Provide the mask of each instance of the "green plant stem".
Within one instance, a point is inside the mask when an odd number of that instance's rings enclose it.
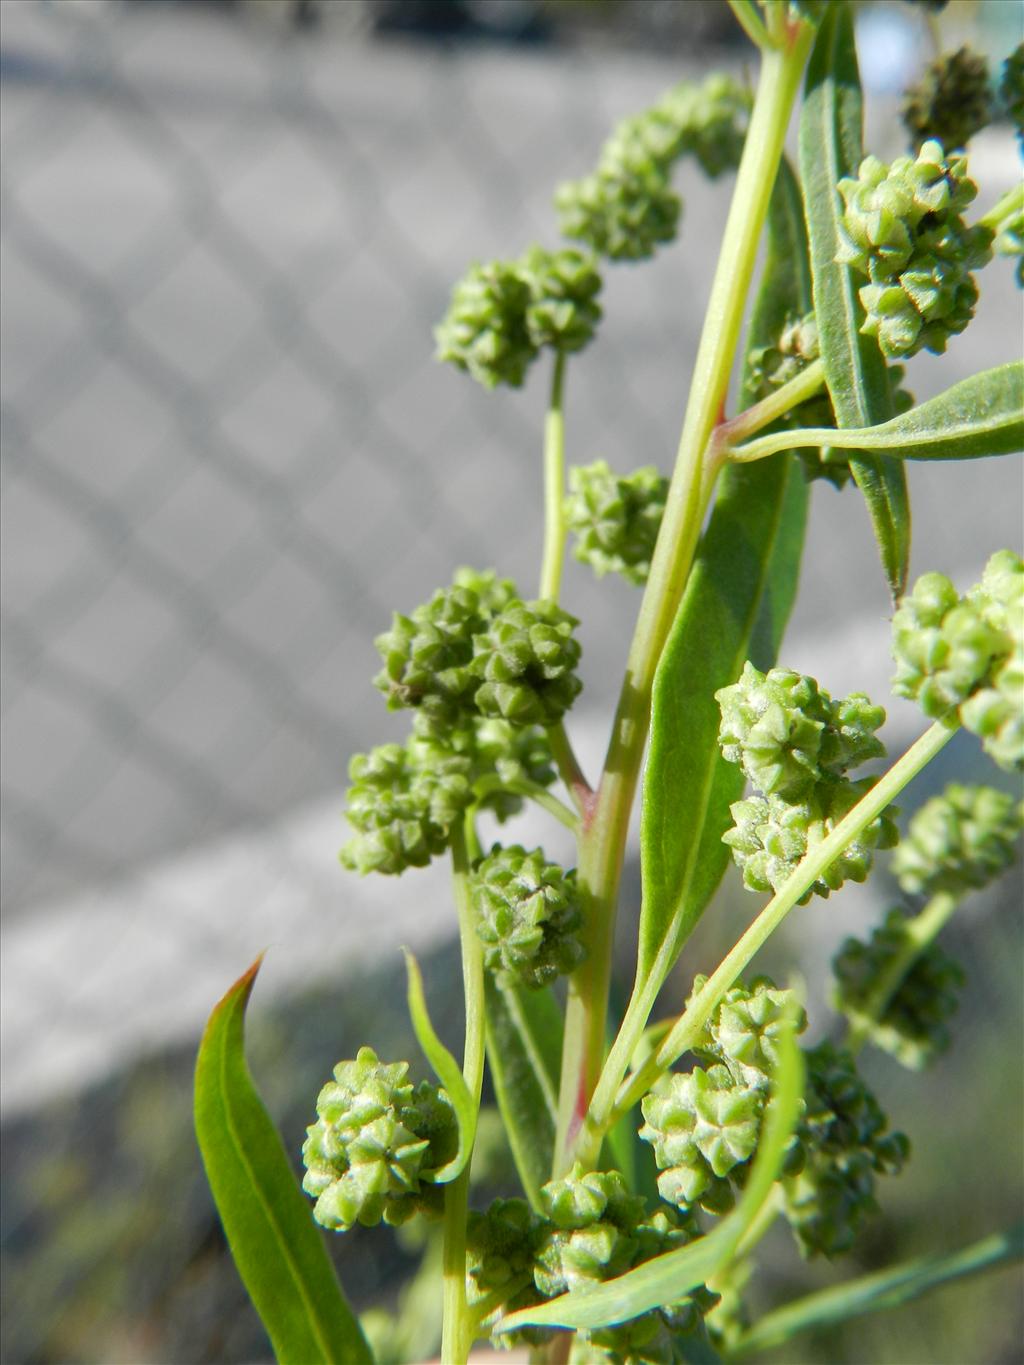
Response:
[[[693,1048],[719,1002],[778,926],[822,873],[866,827],[945,746],[960,726],[955,717],[937,720],[893,766],[820,844],[805,856],[783,886],[743,934],[678,1019],[659,1048],[623,1085],[614,1104],[608,1107],[593,1105],[585,1126],[587,1155],[598,1152],[604,1133],[635,1104],[683,1053]]]
[[[582,771],[567,735],[563,723],[560,722],[546,731],[554,760],[560,776],[580,812],[585,812],[593,798],[593,791]]]
[[[919,915],[904,926],[904,942],[877,980],[866,1002],[851,1020],[845,1045],[851,1053],[856,1054],[866,1041],[874,1025],[878,1023],[904,978],[923,951],[929,946],[960,904],[961,899],[947,892],[940,892],[931,898]]]
[[[555,1152],[555,1174],[562,1174],[572,1162],[574,1145],[600,1073],[604,1056],[614,917],[627,831],[650,720],[650,702],[655,671],[683,594],[714,480],[705,476],[705,450],[715,427],[721,420],[760,238],[790,116],[813,34],[812,26],[800,23],[787,30],[784,45],[766,48],[691,383],[689,399],[662,524],[631,647],[602,777],[595,798],[586,812],[579,850],[578,877],[585,913],[584,940],[588,955],[569,983]]]
[[[743,30],[755,45],[763,49],[767,48],[770,44],[768,33],[754,5],[752,0],[729,0],[729,4],[737,21]]]
[[[579,816],[555,795],[539,784],[523,779],[506,782],[497,777],[484,777],[475,784],[474,791],[478,797],[483,798],[498,792],[523,797],[531,800],[546,810],[572,832],[577,833],[580,826]]]
[[[545,517],[544,542],[539,591],[539,598],[557,602],[559,596],[567,532],[564,513],[565,479],[563,393],[566,355],[557,351],[554,358],[550,399],[545,421],[544,440],[544,495]]]
[[[554,358],[550,397],[545,420],[544,443],[544,541],[539,590],[539,598],[558,602],[566,547],[564,424],[563,402],[566,362],[565,353],[557,352]],[[549,741],[559,774],[581,811],[590,794],[590,788],[582,773],[563,725],[559,724],[548,731]]]
[[[745,440],[814,395],[824,386],[825,380],[823,362],[819,359],[812,362],[794,378],[753,406],[717,427],[709,445],[709,459],[725,458],[738,443]]]
[[[997,234],[1004,228],[1012,223],[1013,219],[1024,213],[1024,184],[1018,184],[1003,194],[992,208],[978,220],[980,224],[988,227]]]
[[[456,827],[452,842],[453,887],[459,920],[466,1018],[463,1074],[474,1102],[479,1106],[484,1062],[484,976],[482,946],[477,934],[469,883],[470,865],[467,828]],[[461,1174],[445,1187],[443,1259],[443,1318],[441,1358],[452,1365],[464,1365],[475,1334],[474,1315],[468,1307],[466,1291],[466,1231],[471,1157]]]

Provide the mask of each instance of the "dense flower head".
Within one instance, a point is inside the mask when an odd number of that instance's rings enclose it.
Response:
[[[539,1244],[534,1269],[534,1283],[545,1299],[615,1277],[651,1258],[687,1244],[698,1232],[693,1222],[664,1209],[650,1215],[642,1198],[631,1193],[619,1172],[586,1172],[577,1164],[564,1179],[553,1180],[541,1189],[540,1199],[547,1226]],[[673,1362],[682,1359],[672,1352],[674,1342],[692,1333],[703,1334],[703,1315],[717,1300],[702,1288],[673,1303],[614,1327],[597,1329],[588,1334],[589,1343],[624,1363]]]
[[[470,1305],[474,1307],[481,1301],[498,1297],[500,1313],[508,1313],[534,1306],[544,1300],[534,1283],[533,1271],[536,1254],[545,1231],[545,1223],[522,1198],[497,1199],[484,1213],[470,1212],[467,1225],[467,1248],[468,1294]],[[527,1328],[497,1339],[504,1345],[537,1344],[549,1339],[550,1333],[541,1328]],[[496,1321],[497,1310],[489,1321]]]
[[[473,702],[481,716],[505,719],[517,725],[556,725],[571,706],[582,686],[576,672],[581,649],[572,631],[579,621],[554,603],[546,600],[526,602],[514,600],[491,620],[485,632],[473,637],[472,673],[478,683],[473,694]]]
[[[808,676],[778,668],[762,673],[748,661],[738,682],[715,693],[721,709],[720,744],[726,760],[740,764],[757,790],[791,800],[808,795],[821,781],[838,777],[851,767],[885,752],[874,733],[885,720],[884,709],[873,705],[862,693],[835,702]]]
[[[743,141],[742,127],[749,104],[747,95],[731,78],[715,75],[699,86],[683,83],[670,90],[653,108],[621,121],[603,146],[595,172],[582,179],[561,185],[555,197],[563,235],[585,242],[596,252],[614,260],[638,260],[652,255],[657,246],[674,239],[682,204],[669,179],[673,163],[683,154],[692,154],[711,177],[737,164]]]
[[[453,1158],[457,1145],[457,1123],[446,1093],[424,1081],[415,1087],[406,1079],[407,1063],[382,1064],[372,1049],[364,1046],[353,1061],[340,1062],[334,1069],[334,1079],[323,1086],[317,1101],[318,1120],[308,1128],[302,1154],[306,1170],[302,1188],[316,1199],[314,1215],[325,1227],[344,1231],[358,1223],[371,1227],[382,1220],[399,1224],[418,1212],[440,1212],[440,1191],[430,1184],[429,1175]]]
[[[618,572],[630,582],[639,585],[646,581],[664,510],[669,481],[652,466],[643,467],[626,476],[616,475],[603,459],[588,466],[572,467],[569,472],[570,493],[565,501],[566,524],[576,538],[574,554],[577,559],[590,565],[599,577],[609,572]]]
[[[1024,768],[1024,561],[1012,551],[996,552],[988,562],[980,584],[968,592],[967,600],[980,611],[987,624],[1000,633],[1007,647],[1005,655],[996,664],[991,677],[961,707],[960,716],[964,726],[980,737],[987,752],[1004,769]]]
[[[503,383],[515,388],[522,385],[528,367],[536,355],[536,347],[528,332],[526,315],[530,300],[529,287],[513,262],[494,261],[473,265],[454,287],[448,312],[435,330],[438,359],[454,364],[489,389]]]
[[[563,354],[580,350],[592,337],[602,313],[596,299],[603,283],[592,258],[570,248],[552,251],[534,245],[518,260],[474,264],[454,288],[448,312],[435,330],[438,359],[455,364],[489,389],[501,384],[519,388],[529,367],[545,346]]]
[[[980,583],[961,598],[944,574],[930,573],[920,577],[893,617],[893,655],[898,667],[893,684],[896,694],[917,700],[926,714],[938,719],[956,706],[961,722],[981,738],[984,747],[1000,766],[1010,769],[1024,767],[1024,562],[1011,551],[1000,551],[990,559]]]
[[[374,680],[392,708],[414,707],[423,717],[419,732],[449,742],[454,732],[479,719],[506,721],[517,727],[549,726],[557,724],[582,687],[576,672],[581,650],[573,632],[578,621],[551,601],[520,601],[511,581],[460,569],[451,587],[442,589],[408,616],[395,613],[391,629],[375,641],[385,666]]]
[[[893,870],[903,890],[910,894],[934,895],[941,892],[959,896],[984,887],[1004,873],[1013,864],[1024,817],[1024,807],[1009,795],[992,787],[950,784],[941,795],[931,799],[915,814],[893,857]]]
[[[992,230],[982,225],[967,227],[961,214],[977,194],[977,187],[967,176],[964,156],[946,156],[938,140],[926,140],[915,158],[900,157],[889,166],[870,155],[861,162],[857,178],[843,178],[837,187],[845,203],[838,260],[869,279],[859,294],[867,315],[861,331],[876,336],[883,355],[893,358],[912,355],[923,348],[942,353],[950,336],[962,331],[972,317],[978,294],[971,272],[991,259]]]
[[[674,240],[682,207],[679,195],[672,189],[665,172],[652,160],[632,156],[620,158],[616,164],[602,164],[592,175],[559,186],[555,201],[562,233],[567,237],[584,242],[596,252],[613,260],[637,260],[652,256],[657,246]]]
[[[744,1085],[766,1090],[779,1060],[779,1043],[792,1029],[799,1034],[805,1029],[807,1020],[793,990],[776,988],[770,977],[758,976],[747,985],[739,982],[725,994],[706,1024],[703,1036],[696,1050],[726,1065],[736,1080]],[[694,979],[693,996],[703,987],[707,978],[699,975]]]
[[[762,673],[748,661],[738,682],[715,693],[721,709],[720,743],[725,760],[741,765],[755,789],[755,794],[730,806],[735,825],[723,835],[749,889],[762,892],[779,891],[801,860],[823,842],[873,785],[873,779],[850,780],[846,771],[885,752],[874,732],[884,723],[885,711],[859,692],[835,701],[812,678],[781,668]],[[863,881],[872,867],[874,849],[892,847],[897,837],[890,811],[875,818],[819,875],[801,901],[815,894],[826,897],[848,880]]]
[[[527,331],[535,348],[547,346],[557,351],[567,353],[581,350],[592,338],[602,312],[596,300],[603,284],[592,257],[573,249],[550,251],[534,245],[518,262],[519,273],[528,285],[530,299],[526,314]]]
[[[472,694],[477,685],[471,666],[475,637],[481,634],[495,615],[517,598],[514,584],[491,573],[481,574],[465,568],[458,570],[450,587],[437,590],[428,602],[416,607],[408,616],[395,612],[391,629],[377,637],[375,642],[384,666],[373,682],[385,695],[391,708],[415,707],[443,727],[451,724],[462,711],[472,706]]]
[[[807,1107],[796,1133],[805,1153],[801,1171],[783,1179],[784,1211],[804,1256],[832,1256],[849,1250],[865,1220],[876,1210],[875,1176],[899,1172],[909,1154],[909,1142],[902,1133],[888,1131],[888,1122],[877,1101],[860,1076],[851,1054],[825,1041],[805,1054],[808,1072]]]
[[[920,80],[905,93],[901,116],[910,138],[912,152],[928,139],[936,140],[948,151],[966,146],[970,138],[987,126],[994,114],[987,59],[965,45],[953,52],[941,54],[927,66]]]
[[[449,846],[452,827],[472,801],[473,764],[467,756],[451,753],[439,755],[423,740],[412,738],[406,745],[386,744],[352,758],[349,767],[351,785],[347,794],[346,815],[356,834],[341,850],[342,865],[364,874],[372,871],[396,876],[410,867],[422,867]]]
[[[747,1167],[756,1150],[768,1097],[768,1079],[773,1068],[773,1025],[793,1013],[792,992],[777,991],[766,977],[732,989],[710,1020],[696,1049],[701,1055],[724,1058],[707,1069],[664,1076],[641,1103],[645,1122],[639,1135],[653,1146],[661,1197],[691,1217],[697,1205],[716,1215],[732,1207],[735,1185],[743,1185]],[[891,1133],[879,1104],[858,1073],[852,1055],[825,1042],[805,1052],[807,1083],[800,1120],[784,1155],[780,1177],[786,1215],[805,1254],[834,1254],[848,1248],[862,1223],[874,1207],[875,1175],[899,1170],[910,1148],[904,1135]],[[695,994],[703,985],[702,977],[694,982]],[[802,1015],[795,1021],[800,1029],[806,1022]]]
[[[708,76],[701,85],[686,81],[680,82],[666,93],[654,107],[655,117],[660,116],[676,133],[675,155],[691,155],[697,160],[705,174],[714,178],[738,165],[744,142],[746,118],[750,107],[750,96],[746,89],[729,76],[716,73]]]
[[[853,937],[845,940],[833,962],[832,1004],[871,1042],[911,1070],[921,1070],[950,1046],[951,1036],[948,1025],[959,1004],[959,993],[965,979],[962,968],[935,943],[928,944],[913,960],[882,1009],[876,1014],[872,1009],[876,984],[893,961],[909,948],[908,918],[900,908],[891,909],[866,943]]]
[[[472,898],[477,915],[477,931],[484,945],[484,962],[488,970],[508,976],[529,988],[541,988],[559,975],[569,974],[585,955],[578,934],[582,919],[574,870],[568,872],[546,860],[540,848],[529,852],[521,846],[496,847],[474,865],[471,883]]]
[[[659,1172],[658,1190],[664,1200],[685,1210],[709,1200],[716,1213],[732,1198],[723,1199],[723,1182],[736,1166],[748,1160],[756,1148],[765,1101],[764,1089],[738,1081],[728,1067],[718,1064],[706,1070],[696,1066],[690,1073],[672,1073],[662,1078],[641,1103],[645,1121],[639,1136],[652,1145]]]
[[[730,806],[735,824],[723,837],[743,875],[744,885],[753,892],[779,892],[805,856],[815,850],[874,785],[875,779],[865,778],[857,780],[841,779],[819,784],[810,795],[797,802],[774,796],[766,798],[755,795]],[[848,880],[864,882],[872,868],[875,849],[893,848],[898,839],[893,806],[872,820],[824,870],[800,900],[803,905],[814,895],[826,898]]]

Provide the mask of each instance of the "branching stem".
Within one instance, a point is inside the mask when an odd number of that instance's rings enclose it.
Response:
[[[824,385],[825,379],[823,363],[819,359],[812,362],[796,376],[764,399],[716,428],[709,444],[709,461],[713,463],[728,456],[733,448],[817,393]]]
[[[555,795],[539,784],[525,779],[521,779],[505,782],[499,777],[484,777],[475,784],[474,791],[478,797],[483,798],[496,793],[504,793],[529,799],[549,812],[556,819],[574,833],[578,833],[580,826],[579,816]]]
[[[684,1052],[692,1049],[718,1003],[775,930],[823,872],[864,829],[943,748],[960,726],[955,717],[936,721],[813,851],[809,852],[694,997],[656,1052],[648,1058],[620,1089],[617,1101],[607,1114],[593,1112],[587,1117],[587,1153],[598,1150],[603,1134],[644,1095]]]
[[[603,772],[593,804],[585,814],[579,852],[578,879],[584,906],[586,959],[570,979],[566,1013],[554,1173],[568,1169],[604,1060],[614,918],[627,831],[650,721],[650,703],[655,671],[684,591],[714,481],[705,476],[705,452],[714,427],[721,420],[761,234],[791,112],[813,36],[812,26],[800,23],[789,28],[778,21],[771,46],[765,46],[759,80],[691,384],[688,404],[663,520],[632,644]]]

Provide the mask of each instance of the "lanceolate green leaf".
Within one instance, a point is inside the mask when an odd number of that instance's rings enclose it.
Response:
[[[995,1234],[954,1253],[925,1257],[818,1292],[765,1315],[737,1344],[730,1353],[730,1358],[744,1358],[782,1343],[803,1332],[830,1327],[855,1317],[898,1307],[957,1280],[972,1276],[1024,1258],[1024,1223],[1005,1233]]]
[[[887,367],[874,339],[860,334],[864,314],[849,267],[836,263],[841,203],[836,186],[842,176],[855,175],[862,157],[862,102],[851,8],[846,0],[834,0],[826,7],[809,65],[800,122],[800,161],[810,245],[815,308],[823,367],[838,427],[865,427],[880,424],[893,416],[893,403]],[[910,540],[910,512],[904,467],[883,455],[859,453],[850,459],[851,470],[868,506],[887,579],[894,597],[902,595],[909,564]]]
[[[1017,453],[1024,449],[1024,362],[1016,361],[971,376],[932,399],[880,425],[866,428],[837,431],[823,428],[812,428],[790,433],[777,433],[754,440],[733,452],[738,461],[755,460],[794,446],[837,446],[882,451],[896,458],[922,460],[979,458]]]
[[[719,715],[713,692],[733,682],[753,652],[760,667],[770,667],[774,659],[795,593],[806,513],[806,486],[793,462],[778,461],[754,481],[735,477],[740,469],[727,469],[678,615],[658,669],[653,694],[650,750],[644,777],[641,828],[643,895],[639,934],[637,983],[642,984],[655,967],[662,980],[721,878],[730,855],[720,838],[730,825],[729,806],[741,796],[743,779],[737,767],[722,761],[717,742]],[[747,346],[764,344],[776,337],[788,318],[810,308],[809,277],[799,272],[807,253],[799,189],[787,164],[783,161],[768,215],[768,258]],[[739,401],[746,406],[752,397],[744,391]]]
[[[566,1294],[537,1307],[510,1314],[499,1326],[502,1332],[530,1324],[588,1330],[630,1320],[654,1308],[677,1301],[720,1271],[732,1258],[740,1242],[770,1192],[782,1163],[784,1152],[800,1114],[804,1083],[803,1058],[790,1029],[781,1044],[779,1065],[773,1080],[773,1090],[753,1165],[739,1205],[711,1233],[685,1247],[652,1259],[623,1275],[595,1287]]]
[[[562,1014],[549,988],[532,992],[513,984],[499,985],[488,972],[485,985],[486,1042],[488,1062],[498,1102],[518,1172],[528,1199],[539,1210],[538,1191],[551,1175],[557,1112],[557,1100],[562,1038]]]
[[[306,1199],[302,1195],[280,1139],[254,1087],[244,1058],[244,1012],[260,964],[258,960],[218,1003],[210,1017],[199,1051],[195,1077],[194,1110],[196,1132],[205,1168],[235,1263],[282,1365],[372,1365],[372,1355],[339,1286]]]
[[[435,1183],[443,1184],[456,1179],[462,1172],[472,1152],[476,1126],[476,1108],[456,1059],[440,1040],[432,1026],[427,1009],[420,970],[415,958],[408,950],[404,950],[408,977],[408,1004],[414,1031],[423,1051],[452,1102],[458,1125],[458,1149],[452,1160],[435,1172],[433,1178]]]

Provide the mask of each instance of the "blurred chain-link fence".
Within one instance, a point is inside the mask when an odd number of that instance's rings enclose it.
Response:
[[[664,50],[626,54],[613,43],[564,43],[537,7],[490,7],[525,44],[425,42],[396,34],[400,7],[369,3],[202,5],[90,0],[6,0],[1,9],[3,360],[3,1097],[12,1126],[3,1251],[18,1301],[5,1359],[244,1359],[259,1335],[181,1342],[182,1296],[203,1279],[210,1214],[187,1146],[187,1048],[108,1081],[118,1066],[195,1036],[210,1003],[264,945],[275,944],[265,974],[272,989],[330,978],[344,958],[374,963],[373,923],[388,915],[388,939],[425,947],[446,936],[443,874],[382,887],[342,881],[334,861],[347,756],[399,732],[371,686],[374,635],[466,563],[499,566],[531,590],[538,554],[539,444],[546,378],[538,373],[523,395],[488,395],[433,362],[431,330],[468,261],[555,240],[551,187],[587,169],[611,122],[706,63],[682,45],[681,4],[632,4]],[[683,174],[685,242],[640,272],[613,271],[603,294],[608,320],[597,348],[568,375],[570,459],[669,466],[729,186],[698,187]],[[831,630],[859,687],[885,675],[885,587],[850,576],[848,562],[872,563],[867,521],[819,490],[815,582],[802,600],[796,639]],[[916,565],[969,574],[988,547],[1015,538],[1019,470],[960,478],[956,527],[936,516],[951,485],[914,472],[925,549]],[[634,596],[570,571],[568,603],[581,618],[588,702],[577,725],[583,754],[601,743],[596,718],[616,691]],[[166,1250],[185,1289],[170,1290],[159,1272],[145,1293],[119,1262],[150,1238],[162,1195],[188,1170],[191,1183]],[[1009,291],[994,291],[971,348],[937,365],[919,392],[1002,358],[1020,309]],[[291,1029],[278,1021],[265,1050],[312,1094],[325,1057],[297,1057]],[[71,1097],[96,1080],[103,1087],[39,1165],[39,1134]],[[301,1017],[337,1038],[375,1006],[368,988],[358,1008],[315,1001]],[[24,1254],[59,1214],[48,1279]],[[998,132],[987,146],[996,188],[1013,176]],[[867,594],[876,672],[865,678],[862,619]],[[111,1143],[124,1157],[116,1173],[98,1164]]]

